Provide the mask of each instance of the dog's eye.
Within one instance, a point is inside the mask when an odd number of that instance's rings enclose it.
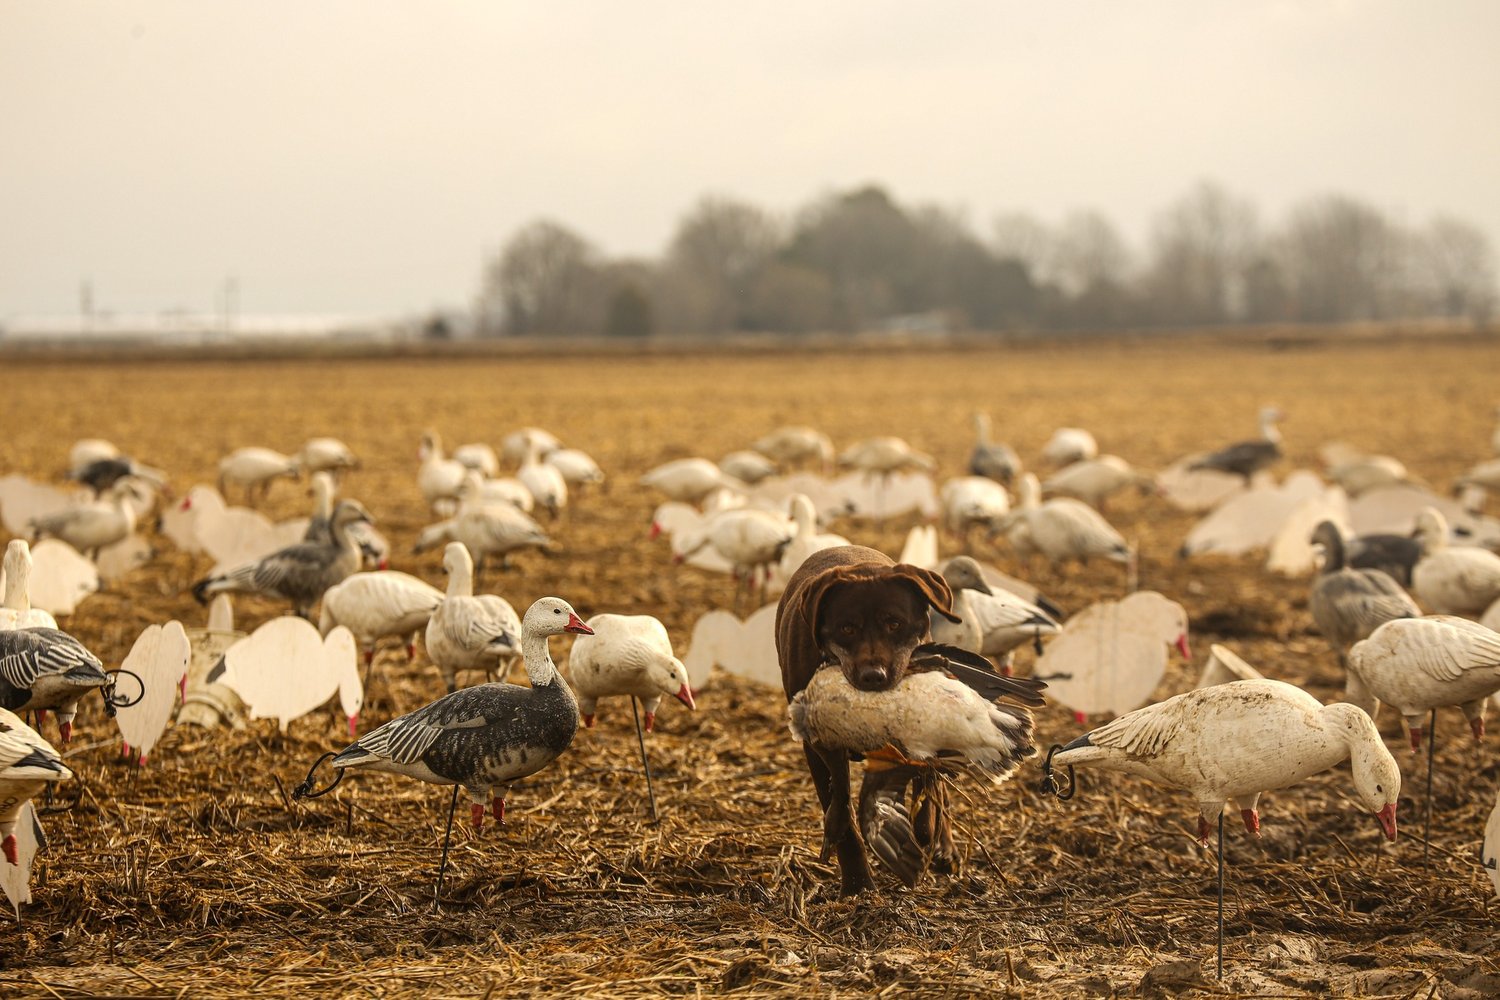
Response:
[[[857,630],[855,626],[851,624],[844,624],[839,629],[840,634],[847,638],[852,638],[857,634]]]
[[[895,619],[888,619],[886,623],[886,629],[889,633],[894,634],[900,631],[902,626],[900,621]]]

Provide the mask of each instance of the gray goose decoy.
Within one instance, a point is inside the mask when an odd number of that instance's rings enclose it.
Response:
[[[257,593],[290,601],[299,616],[309,619],[311,610],[325,591],[359,569],[362,555],[360,546],[348,529],[357,522],[371,523],[372,518],[358,501],[343,500],[335,507],[331,525],[331,540],[324,542],[302,542],[283,548],[255,562],[200,580],[193,585],[192,593],[200,603],[207,604],[213,595],[226,592]]]
[[[62,742],[69,743],[79,701],[91,690],[103,687],[109,682],[101,661],[72,636],[57,629],[39,627],[34,628],[0,631],[0,706],[15,712],[30,711],[41,713],[49,709],[56,711]]]
[[[461,788],[469,794],[475,828],[481,827],[486,804],[492,801],[495,819],[503,824],[505,797],[512,783],[542,770],[570,746],[578,725],[578,703],[550,657],[547,638],[567,632],[584,635],[593,634],[565,599],[545,596],[530,607],[522,621],[522,649],[531,687],[500,682],[460,689],[378,728],[333,756],[332,766],[341,769],[363,768],[408,776],[434,784],[454,786],[453,805]],[[454,812],[451,805],[445,839],[443,871]]]
[[[1317,526],[1311,538],[1312,544],[1323,551],[1323,564],[1311,587],[1308,606],[1318,629],[1333,648],[1347,674],[1346,689],[1355,705],[1365,702],[1363,686],[1355,673],[1348,673],[1348,651],[1354,643],[1366,638],[1379,626],[1393,619],[1421,617],[1421,610],[1399,584],[1381,570],[1351,568],[1345,563],[1343,539],[1338,527],[1331,521],[1324,521]]]
[[[1008,444],[991,442],[991,421],[988,413],[976,412],[973,417],[976,434],[976,441],[969,460],[969,470],[972,475],[988,478],[1009,486],[1013,479],[1021,470],[1021,462],[1014,450]]]
[[[1273,407],[1265,407],[1260,412],[1261,439],[1236,443],[1205,456],[1189,465],[1189,471],[1206,470],[1215,470],[1241,476],[1248,483],[1255,473],[1272,465],[1282,457],[1281,443],[1282,437],[1276,426],[1277,421],[1284,419],[1284,413]]]
[[[160,489],[167,484],[166,474],[160,470],[140,464],[130,457],[122,455],[110,458],[101,458],[69,471],[67,478],[88,486],[97,498],[121,479],[132,476],[145,480]]]
[[[1386,573],[1404,588],[1411,587],[1413,569],[1423,554],[1423,547],[1420,541],[1408,535],[1378,533],[1357,537],[1348,543],[1346,554],[1346,563],[1350,568],[1378,570]]]

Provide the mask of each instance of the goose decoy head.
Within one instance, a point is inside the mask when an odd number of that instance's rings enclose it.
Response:
[[[523,619],[523,630],[543,635],[554,635],[569,633],[581,635],[593,635],[593,630],[579,616],[566,600],[556,597],[544,597],[535,602],[528,610]]]

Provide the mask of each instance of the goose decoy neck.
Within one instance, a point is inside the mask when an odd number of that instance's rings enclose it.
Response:
[[[1314,545],[1323,548],[1323,564],[1320,572],[1324,574],[1336,572],[1346,567],[1346,555],[1341,532],[1332,522],[1324,521],[1317,526],[1311,540]]]

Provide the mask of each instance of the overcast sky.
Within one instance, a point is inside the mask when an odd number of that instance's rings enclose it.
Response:
[[[1336,190],[1354,195],[1413,225],[1443,211],[1472,220],[1500,244],[1500,3],[1495,0],[1240,0],[1013,2],[538,0],[534,3],[353,0],[0,0],[0,314],[75,311],[81,278],[90,278],[100,308],[210,308],[226,275],[237,276],[243,311],[390,313],[469,304],[484,256],[537,216],[560,219],[612,255],[660,253],[681,213],[704,193],[727,194],[788,213],[820,193],[877,180],[901,200],[961,207],[984,235],[997,211],[1022,209],[1054,221],[1074,207],[1101,208],[1140,247],[1154,213],[1204,177],[1254,200],[1271,223],[1302,197]]]

